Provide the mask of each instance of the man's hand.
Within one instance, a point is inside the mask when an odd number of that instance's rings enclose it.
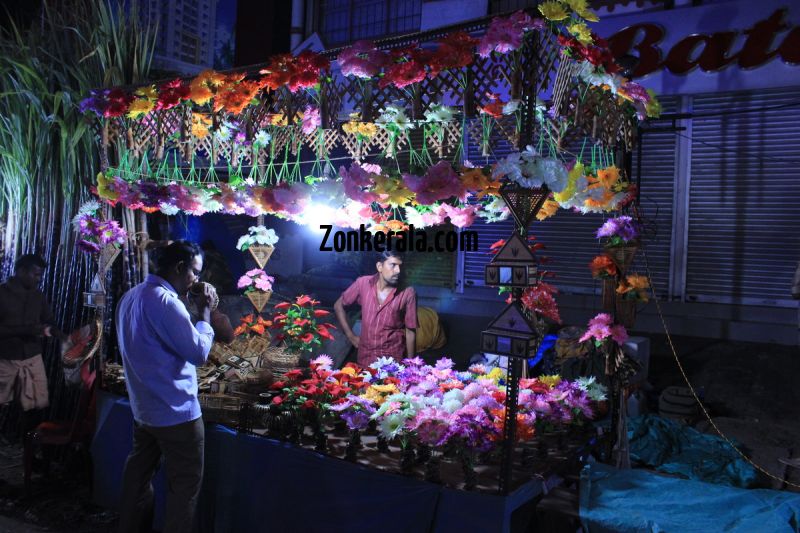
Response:
[[[353,334],[351,335],[348,335],[348,338],[352,345],[356,348],[360,347],[359,346],[360,341],[360,337]]]
[[[215,288],[209,284],[198,284],[197,286],[193,286],[190,293],[197,306],[199,311],[202,313],[203,321],[210,323],[211,317],[211,305],[217,298],[217,296]]]

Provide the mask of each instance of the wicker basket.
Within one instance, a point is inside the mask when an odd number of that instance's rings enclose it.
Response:
[[[255,308],[258,313],[262,313],[261,312],[270,299],[273,291],[261,291],[255,290],[247,293],[246,294]]]
[[[274,246],[270,245],[256,244],[248,247],[248,250],[251,254],[260,268],[264,269],[263,268],[269,260],[274,250]]]
[[[615,317],[617,322],[623,325],[625,328],[630,329],[634,327],[636,319],[637,301],[623,298],[621,295],[617,295]]]
[[[277,379],[283,376],[288,372],[299,367],[300,359],[299,354],[291,352],[284,346],[272,346],[267,349],[265,358],[268,367],[272,372],[275,378]]]
[[[615,307],[616,291],[616,280],[612,278],[607,278],[602,280],[602,310],[609,312],[613,312]]]
[[[638,244],[629,244],[620,246],[606,247],[605,250],[606,255],[612,260],[619,270],[621,274],[625,274],[630,266],[638,249]]]

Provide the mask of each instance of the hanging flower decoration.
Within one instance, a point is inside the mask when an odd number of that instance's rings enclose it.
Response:
[[[391,64],[386,68],[384,75],[377,84],[382,88],[392,85],[401,89],[409,85],[422,81],[426,76],[426,71],[425,67],[428,63],[431,57],[431,52],[422,49],[416,44],[407,46],[390,51]]]
[[[437,47],[429,59],[428,64],[429,69],[428,76],[433,79],[439,75],[442,71],[450,69],[459,69],[471,65],[474,61],[475,45],[480,41],[463,31],[457,31],[448,34],[437,42]]]
[[[274,281],[273,277],[268,275],[261,269],[252,269],[240,277],[237,283],[237,288],[244,289],[245,294],[255,291],[268,292],[272,291],[272,285]]]
[[[615,292],[623,297],[624,300],[628,300],[644,302],[648,302],[648,290],[650,286],[648,278],[645,276],[635,274],[631,274],[620,280]]]
[[[246,251],[250,246],[257,245],[274,246],[279,240],[279,238],[274,230],[270,228],[269,229],[262,225],[257,226],[252,226],[248,228],[248,233],[240,237],[237,243],[236,248],[241,251]]]
[[[314,345],[320,345],[322,338],[332,340],[333,336],[330,331],[336,327],[329,323],[318,324],[316,319],[328,316],[331,312],[315,308],[320,302],[306,295],[301,295],[296,298],[294,302],[283,302],[275,305],[276,314],[272,317],[273,327],[281,332],[274,337],[279,341],[283,341],[291,351],[311,351]]]
[[[568,183],[568,172],[563,163],[554,158],[546,158],[539,156],[532,146],[528,146],[526,150],[521,153],[517,152],[510,154],[496,164],[492,174],[494,178],[506,177],[512,182],[526,188],[538,188],[545,186],[556,193],[564,190]]]
[[[421,177],[408,174],[403,174],[403,180],[407,187],[416,194],[416,201],[421,204],[429,204],[452,197],[463,199],[466,192],[461,181],[448,161],[441,161],[433,166]]]
[[[79,209],[78,213],[72,220],[73,227],[78,236],[77,247],[82,251],[92,254],[99,254],[103,247],[110,246],[119,247],[124,244],[127,238],[127,232],[114,220],[103,220],[98,213],[101,207],[97,201],[90,201],[83,204]]]
[[[606,246],[619,246],[635,242],[639,239],[640,233],[640,225],[629,216],[624,215],[607,220],[597,231],[596,235],[598,239],[606,239]]]
[[[309,105],[305,107],[301,124],[301,130],[303,134],[309,134],[314,133],[317,129],[321,127],[321,117],[319,107]]]
[[[593,278],[600,279],[615,279],[619,271],[613,261],[606,255],[599,255],[594,258],[589,265],[591,272]]]

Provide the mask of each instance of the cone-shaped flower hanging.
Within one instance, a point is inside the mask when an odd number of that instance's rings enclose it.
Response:
[[[624,275],[628,270],[638,249],[638,243],[630,243],[616,246],[609,246],[605,248],[605,253],[615,264],[622,275]]]
[[[514,183],[507,183],[500,188],[500,192],[501,196],[507,205],[512,215],[517,222],[519,226],[527,230],[529,226],[547,199],[550,191],[546,186],[539,188],[526,188]]]
[[[270,299],[273,291],[251,291],[246,293],[247,298],[248,297],[258,313],[262,313],[261,312]]]
[[[266,265],[270,258],[274,250],[274,246],[268,245],[255,244],[249,246],[248,249],[251,254],[260,268],[262,268]]]

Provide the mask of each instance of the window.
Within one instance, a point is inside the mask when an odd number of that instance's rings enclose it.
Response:
[[[419,30],[421,20],[422,0],[323,0],[320,5],[318,28],[323,40],[327,46],[337,46],[361,39],[374,39],[393,34],[414,32]]]

